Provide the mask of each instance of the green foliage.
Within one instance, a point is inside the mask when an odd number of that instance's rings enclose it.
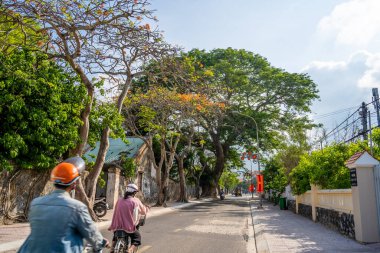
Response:
[[[273,67],[264,57],[242,49],[239,50],[228,48],[208,51],[195,49],[183,54],[179,57],[172,59],[166,59],[159,63],[153,63],[147,67],[147,75],[136,81],[143,86],[144,92],[149,93],[149,86],[159,85],[171,91],[181,92],[183,94],[201,94],[214,104],[220,105],[220,109],[206,115],[201,109],[199,114],[193,118],[207,135],[201,139],[201,145],[218,157],[213,169],[206,168],[202,178],[204,182],[210,179],[210,185],[214,183],[226,168],[240,167],[234,154],[242,146],[258,152],[278,148],[287,140],[286,136],[290,136],[294,144],[304,145],[305,140],[304,135],[298,135],[313,126],[304,113],[310,112],[310,106],[313,100],[318,98],[316,85],[307,74],[289,73],[282,69]],[[160,106],[149,106],[152,110],[146,110],[138,116],[142,119],[140,129],[147,131],[152,131],[154,122],[149,119],[157,117],[161,119],[165,117],[160,116]],[[150,98],[157,104],[164,104],[168,98],[170,93],[166,92],[166,100]],[[292,167],[298,163],[296,154],[294,159],[289,160]],[[258,134],[260,143],[256,143]]]
[[[380,128],[376,128],[372,130],[372,134],[373,148],[373,155],[376,159],[380,160]]]
[[[120,164],[123,169],[123,172],[126,177],[131,178],[135,177],[137,169],[137,165],[136,164],[135,159],[131,158],[128,158],[125,154],[121,156],[121,159]]]
[[[261,172],[264,176],[264,190],[267,191],[271,190],[276,192],[283,193],[288,182],[287,180],[286,171],[278,157],[275,157],[266,162],[266,164],[265,169]]]
[[[78,128],[82,123],[80,114],[85,96],[85,91],[75,75],[66,72],[54,62],[47,60],[45,55],[23,49],[6,56],[0,53],[0,133],[0,166],[9,170],[15,166],[28,169],[48,169],[66,152],[75,146],[78,140]]]
[[[309,173],[308,168],[306,165],[308,162],[306,158],[302,156],[300,163],[301,165],[297,166],[290,174],[290,183],[292,191],[294,194],[298,195],[302,194],[311,189],[310,182],[310,171]]]
[[[241,154],[238,150],[232,149],[228,154],[228,159],[225,165],[225,168],[228,170],[234,169],[238,169],[242,167],[243,167],[244,164],[242,160],[241,159]]]
[[[301,159],[298,165],[290,174],[291,179],[290,181],[293,192],[298,195],[303,193],[310,189],[310,184],[315,184],[319,186],[323,189],[342,189],[350,187],[349,170],[345,165],[345,162],[355,153],[369,148],[365,142],[357,142],[359,143],[341,144],[335,144],[326,147],[322,150],[318,150],[314,151],[310,154],[304,154]]]
[[[226,189],[231,190],[235,188],[239,183],[238,175],[237,174],[230,171],[224,171],[221,176],[218,183],[220,187]]]
[[[38,44],[42,42],[45,38],[40,34],[38,34],[32,30],[38,26],[30,20],[25,19],[29,26],[25,26],[21,29],[20,25],[13,21],[8,17],[4,15],[0,15],[0,52],[4,54],[10,54],[13,50],[17,50],[21,47],[25,47],[32,48],[36,49]],[[0,12],[3,11],[0,7]]]
[[[286,170],[283,168],[281,168],[277,171],[279,172],[274,176],[272,183],[271,181],[271,188],[274,192],[277,198],[285,191],[285,187],[287,186],[288,182],[288,180],[286,174]]]
[[[227,49],[216,49],[208,52],[196,49],[190,51],[187,56],[195,61],[195,69],[204,73],[208,71],[213,74],[204,75],[202,87],[211,100],[225,103],[226,109],[216,118],[206,118],[202,125],[210,134],[214,146],[212,151],[221,150],[214,144],[220,144],[226,152],[221,155],[228,159],[228,153],[237,147],[242,146],[261,153],[265,150],[269,150],[280,147],[287,140],[285,132],[290,136],[299,137],[296,133],[309,129],[312,125],[304,114],[310,111],[310,107],[313,100],[318,98],[316,85],[306,74],[290,73],[272,66],[264,57],[242,49],[238,50],[227,47]],[[221,166],[215,170],[216,174],[224,168]],[[298,142],[303,141],[292,138]],[[260,143],[256,142],[258,138]]]
[[[96,100],[94,103],[90,116],[90,131],[88,140],[88,144],[93,147],[95,147],[96,142],[101,139],[102,131],[107,127],[111,128],[110,137],[113,138],[122,138],[125,142],[125,137],[124,130],[122,124],[124,120],[123,116],[119,114],[117,108],[111,103],[103,103]]]

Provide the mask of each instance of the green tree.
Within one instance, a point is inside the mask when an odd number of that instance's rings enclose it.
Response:
[[[74,147],[79,140],[77,129],[81,125],[80,112],[83,108],[83,101],[85,101],[85,90],[75,75],[66,72],[54,62],[48,60],[46,55],[23,49],[6,56],[0,54],[0,107],[1,128],[0,145],[0,157],[1,167],[9,170],[13,168],[34,169],[50,169],[65,152]]]
[[[348,144],[340,143],[335,143],[322,149],[311,152],[311,154],[304,154],[301,159],[298,165],[290,174],[292,191],[296,194],[301,194],[310,189],[310,184],[315,184],[319,186],[323,189],[342,189],[350,187],[349,169],[345,166],[345,162],[354,154],[357,152],[368,149],[367,142],[359,142],[357,143],[352,143]]]
[[[16,200],[24,199],[22,219],[27,217],[29,204],[32,198],[39,195],[43,189],[49,177],[49,170],[79,142],[78,128],[82,123],[80,116],[86,96],[85,88],[81,84],[75,74],[69,73],[52,61],[48,60],[46,55],[26,49],[8,51],[6,56],[0,52],[0,167],[3,176],[0,199],[2,216],[9,219],[16,218],[11,215],[16,205]],[[23,175],[30,175],[34,176],[25,183]],[[30,185],[26,192],[18,190],[25,185]],[[24,170],[32,171],[24,174]],[[16,183],[17,187],[10,187]]]
[[[146,144],[150,151],[150,157],[156,169],[156,177],[159,193],[157,205],[165,205],[167,197],[169,181],[169,177],[177,151],[177,147],[183,133],[183,129],[192,121],[195,114],[199,111],[205,111],[205,113],[214,107],[219,105],[208,102],[203,96],[195,94],[182,94],[160,87],[155,87],[146,92],[137,92],[133,94],[125,100],[125,107],[124,114],[126,119],[125,124],[132,134],[141,138]],[[155,153],[153,145],[153,136],[160,142],[160,151]]]
[[[0,14],[5,17],[5,21],[11,24],[15,24],[19,27],[31,29],[34,34],[25,34],[25,36],[37,34],[44,36],[44,40],[39,41],[37,45],[39,49],[58,61],[63,62],[76,73],[86,88],[89,99],[85,102],[85,107],[81,113],[82,123],[79,129],[80,139],[76,147],[72,149],[71,154],[82,155],[88,142],[90,127],[90,117],[97,92],[103,82],[98,79],[105,78],[116,93],[116,87],[121,83],[122,90],[118,95],[115,105],[119,114],[133,77],[136,67],[150,57],[151,45],[160,42],[161,38],[158,32],[150,28],[150,23],[156,19],[148,8],[149,3],[145,1],[126,0],[108,1],[89,0],[63,1],[59,0],[43,1],[23,1],[3,0],[1,4]],[[108,138],[111,131],[110,126],[106,126],[102,131],[99,150],[95,163],[86,180],[87,184],[83,186],[80,179],[77,189],[78,196],[90,209],[90,213],[93,219],[98,219],[92,209],[95,198],[96,184],[105,161],[105,157],[109,146]],[[96,73],[99,78],[94,78],[94,74]]]
[[[230,171],[224,171],[222,174],[222,175],[219,180],[219,187],[222,189],[226,189],[228,193],[229,192],[235,188],[239,183],[238,175],[237,174]]]
[[[304,128],[310,125],[305,113],[310,111],[310,106],[313,100],[318,98],[316,86],[306,74],[289,73],[283,70],[271,66],[267,60],[259,55],[243,50],[217,49],[208,52],[195,49],[187,53],[188,58],[193,59],[196,71],[206,73],[203,84],[198,87],[213,101],[225,104],[226,108],[222,114],[217,117],[202,117],[201,126],[208,132],[213,151],[216,157],[216,164],[210,175],[210,181],[203,184],[203,194],[208,195],[215,195],[215,188],[224,168],[230,152],[240,145],[245,146],[250,150],[258,152],[276,147],[284,140],[284,134],[295,122],[299,122],[299,126]],[[257,130],[261,143],[256,142]],[[256,129],[255,121],[260,129]]]

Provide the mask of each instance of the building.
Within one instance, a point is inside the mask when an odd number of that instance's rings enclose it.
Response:
[[[135,183],[141,191],[142,196],[141,197],[148,201],[153,199],[157,196],[156,171],[152,163],[149,158],[149,150],[147,146],[141,138],[133,137],[127,137],[127,144],[120,138],[117,139],[109,138],[109,148],[106,155],[101,177],[103,179],[98,183],[96,197],[107,197],[105,198],[111,209],[115,205],[117,200],[124,192],[125,187],[129,183]],[[86,152],[84,156],[88,162],[95,162],[99,149],[100,142],[96,142],[96,147]],[[128,173],[126,166],[131,166],[132,161],[134,165],[134,173]]]

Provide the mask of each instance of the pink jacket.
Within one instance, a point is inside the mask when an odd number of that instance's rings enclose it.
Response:
[[[129,233],[132,233],[136,231],[136,226],[138,222],[141,215],[146,215],[147,211],[146,208],[138,198],[132,197],[128,197],[127,199],[121,198],[117,201],[114,211],[111,226],[107,229],[111,231],[119,230],[123,230]]]

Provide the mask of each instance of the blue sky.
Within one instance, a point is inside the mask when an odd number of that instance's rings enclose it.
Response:
[[[334,115],[334,117],[320,117],[324,114],[351,107],[359,106],[362,101],[370,102],[371,98],[371,87],[380,87],[380,0],[232,0],[152,0],[152,8],[157,10],[156,14],[159,20],[158,24],[168,42],[181,46],[186,50],[197,48],[209,50],[215,48],[242,48],[259,54],[267,58],[272,65],[282,68],[290,72],[307,72],[317,84],[320,91],[321,100],[313,104],[313,116],[317,122],[324,123],[328,130],[332,128],[348,115],[349,111]]]

